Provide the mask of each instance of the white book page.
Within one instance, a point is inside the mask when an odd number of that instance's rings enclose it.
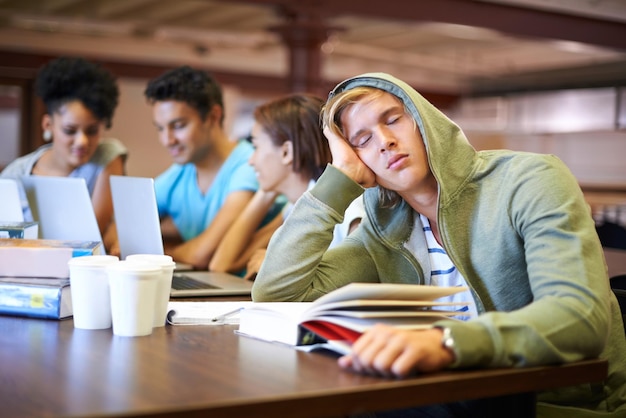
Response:
[[[457,308],[467,306],[469,302],[441,302],[426,300],[405,300],[360,299],[356,300],[349,300],[325,303],[320,305],[316,303],[311,307],[310,312],[320,312],[338,309],[349,310],[382,310],[386,308],[398,308],[404,310],[427,310],[433,308]]]
[[[433,301],[439,298],[469,290],[467,287],[450,287],[408,284],[384,283],[351,283],[327,294],[321,297],[314,302],[315,305],[351,300],[364,299],[389,300],[426,301]]]
[[[390,318],[388,319],[397,318],[401,319],[408,318],[438,318],[458,316],[460,314],[464,314],[464,312],[440,310],[420,311],[392,310],[364,311],[338,310],[331,310],[329,311],[320,311],[312,314],[308,314],[302,320],[307,320],[325,318],[332,316],[336,317],[353,318],[364,318],[377,319]]]

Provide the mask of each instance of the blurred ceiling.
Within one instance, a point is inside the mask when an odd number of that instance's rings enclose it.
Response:
[[[336,81],[362,72],[383,71],[392,73],[416,86],[433,91],[476,95],[507,91],[607,85],[626,85],[626,0],[388,0],[381,2],[349,0],[45,0],[0,0],[0,50],[52,54],[75,54],[117,61],[169,65],[188,64],[237,73],[285,77],[290,73],[289,52],[278,28],[297,27],[323,36],[319,66],[321,78]]]

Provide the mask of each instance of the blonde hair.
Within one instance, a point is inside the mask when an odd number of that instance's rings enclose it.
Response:
[[[372,101],[382,96],[386,91],[375,88],[359,86],[342,92],[330,97],[322,109],[322,122],[323,126],[328,126],[331,132],[345,139],[346,138],[341,120],[342,113],[350,106],[358,102],[365,101]],[[378,185],[378,190],[380,205],[385,208],[392,208],[401,202],[402,198],[394,191],[390,190]],[[406,107],[402,101],[398,99],[403,105],[406,112]]]

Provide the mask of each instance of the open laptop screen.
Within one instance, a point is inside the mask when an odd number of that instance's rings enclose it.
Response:
[[[154,182],[152,178],[111,175],[110,181],[121,259],[125,259],[127,255],[136,254],[163,254],[164,251],[154,187]]]
[[[85,180],[81,178],[31,175],[21,178],[34,221],[39,222],[39,237],[44,239],[94,241],[103,242]],[[105,245],[100,245],[103,253]]]

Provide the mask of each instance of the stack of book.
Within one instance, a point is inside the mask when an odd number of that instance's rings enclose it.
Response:
[[[0,238],[38,239],[38,222],[0,222]]]
[[[0,314],[56,319],[62,319],[72,316],[72,310],[68,262],[71,257],[99,254],[101,243],[89,241],[73,241],[30,239],[0,238]]]

